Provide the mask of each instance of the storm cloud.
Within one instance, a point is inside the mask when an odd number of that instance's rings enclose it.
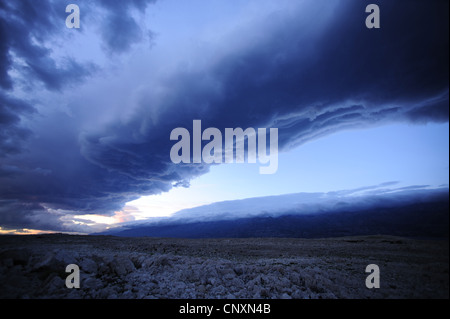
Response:
[[[0,7],[0,86],[0,199],[2,206],[0,224],[6,227],[25,227],[32,216],[40,216],[32,222],[41,229],[70,229],[62,223],[66,214],[110,214],[121,209],[126,202],[141,196],[168,191],[175,185],[188,186],[190,180],[209,171],[207,164],[177,165],[170,161],[170,131],[177,127],[191,128],[193,119],[201,119],[204,126],[222,129],[229,127],[278,127],[280,149],[287,150],[317,138],[345,129],[373,126],[393,122],[448,122],[448,1],[376,1],[382,12],[380,29],[366,29],[365,1],[305,1],[289,10],[272,11],[208,42],[199,48],[173,48],[180,51],[179,64],[169,62],[152,74],[139,73],[130,79],[126,74],[127,65],[118,65],[110,84],[98,84],[98,77],[108,77],[109,71],[97,66],[98,61],[78,62],[74,57],[64,57],[62,64],[51,57],[50,39],[66,31],[60,28],[65,18],[64,6],[60,2],[40,1],[39,8],[48,14],[39,15],[36,1],[22,1],[2,3]],[[94,13],[101,14],[96,22],[107,58],[113,61],[133,52],[133,46],[149,39],[150,31],[140,26],[135,14],[143,14],[151,1],[105,1],[93,3],[80,1],[80,9],[87,14],[87,21],[94,21]],[[45,105],[55,94],[69,106],[47,114],[46,109],[57,105]],[[90,92],[86,87],[96,92],[96,96],[75,96],[70,91]],[[29,92],[19,94],[13,89],[28,86]]]

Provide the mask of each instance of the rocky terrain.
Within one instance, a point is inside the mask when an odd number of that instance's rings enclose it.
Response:
[[[417,240],[386,236],[347,237],[322,239],[251,238],[247,239],[184,239],[128,238],[108,236],[54,235],[0,236],[0,298],[129,298],[133,299],[150,298],[186,298],[190,299],[207,298],[275,298],[279,299],[304,298],[449,298],[449,272],[448,240]],[[368,264],[377,264],[380,269],[380,289],[368,289],[365,285],[366,276],[365,269]],[[80,269],[80,288],[67,289],[65,282],[67,275],[65,269],[68,264],[77,264]]]

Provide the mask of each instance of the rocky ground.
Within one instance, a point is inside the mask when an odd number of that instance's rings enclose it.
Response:
[[[299,298],[449,298],[449,269],[448,240],[428,241],[382,236],[333,238],[327,239],[204,239],[198,240],[143,238],[123,238],[108,236],[55,235],[0,236],[0,298],[189,298],[280,298],[284,299]],[[380,289],[368,289],[365,284],[366,276],[365,269],[368,264],[377,264],[380,269]],[[67,275],[65,269],[68,264],[77,264],[80,269],[80,288],[67,289],[65,282]]]

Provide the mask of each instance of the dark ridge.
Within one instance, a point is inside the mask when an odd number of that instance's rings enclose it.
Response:
[[[112,230],[105,233],[118,236],[135,237],[147,236],[152,237],[195,238],[248,238],[255,237],[318,238],[373,235],[379,234],[422,239],[444,239],[449,237],[449,199],[439,198],[441,199],[428,202],[422,202],[393,207],[378,207],[356,211],[345,210],[305,215],[300,215],[293,212],[288,212],[278,217],[259,217],[199,222],[177,222],[144,226],[137,226],[127,229]]]

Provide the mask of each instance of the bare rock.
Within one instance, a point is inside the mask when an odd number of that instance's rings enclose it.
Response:
[[[50,272],[48,271],[59,272],[64,272],[65,270],[65,264],[55,258],[55,254],[51,252],[48,252],[43,256],[38,259],[35,264],[32,265],[32,270],[37,271],[43,271]]]
[[[98,290],[104,287],[102,281],[96,278],[92,277],[87,277],[83,279],[80,285],[80,288],[90,290]]]
[[[48,283],[46,287],[47,288],[49,293],[53,294],[59,291],[61,291],[68,288],[65,285],[65,281],[61,278],[58,276],[54,276]]]
[[[119,276],[124,276],[133,271],[136,269],[134,265],[130,259],[126,257],[122,256],[115,259],[109,263],[109,266],[112,272]]]
[[[54,258],[62,264],[66,265],[73,264],[77,264],[79,255],[75,252],[67,250],[55,250],[54,253]]]
[[[7,250],[0,253],[0,264],[6,264],[10,266],[17,265],[27,265],[28,262],[30,257],[30,253],[31,252],[26,249],[10,249],[12,250]]]
[[[91,259],[87,257],[85,258],[84,258],[80,261],[79,266],[81,271],[92,274],[96,273],[98,269],[97,263],[95,262]]]
[[[292,297],[288,294],[287,293],[283,293],[280,298],[281,299],[292,299]]]

